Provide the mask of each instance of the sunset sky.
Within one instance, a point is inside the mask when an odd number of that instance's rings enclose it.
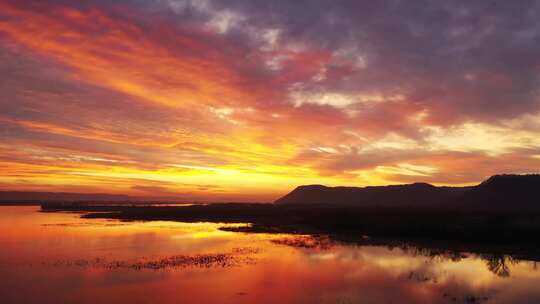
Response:
[[[365,1],[147,0],[40,1],[0,0],[0,190],[15,190],[119,193],[140,196],[176,196],[192,200],[272,201],[301,184],[365,186],[420,181],[441,185],[472,185],[496,173],[527,173],[540,171],[540,1]]]

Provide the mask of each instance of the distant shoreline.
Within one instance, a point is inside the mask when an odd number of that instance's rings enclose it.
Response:
[[[77,204],[61,207],[57,205],[45,204],[41,206],[43,212],[82,212],[81,217],[91,219],[114,219],[122,221],[167,221],[190,222],[235,223],[248,223],[252,225],[239,227],[222,227],[221,230],[233,232],[308,235],[330,239],[335,242],[364,246],[383,246],[390,249],[399,248],[427,256],[442,256],[454,260],[463,258],[468,253],[473,253],[489,261],[494,265],[504,265],[514,260],[540,261],[540,212],[530,212],[521,210],[508,213],[497,211],[461,211],[453,209],[440,209],[366,208],[323,205],[307,206],[302,205],[246,204],[215,204],[178,207],[158,207],[88,206]],[[294,242],[291,246],[305,246]]]
[[[3,206],[39,206],[42,204],[38,202],[0,202],[0,207]]]
[[[95,206],[80,204],[65,205],[51,204],[42,204],[42,211],[72,211],[85,212],[84,218],[102,218],[128,221],[135,220],[166,220],[186,222],[252,223],[250,227],[238,228],[237,231],[252,232],[272,232],[318,234],[349,234],[388,237],[403,237],[475,241],[494,241],[500,243],[517,243],[540,244],[540,211],[518,209],[513,211],[499,210],[462,210],[456,209],[367,207],[320,205],[231,204],[220,204],[154,207],[150,206]]]
[[[364,236],[390,238],[408,238],[430,240],[447,240],[503,244],[525,244],[534,248],[540,248],[540,175],[497,175],[476,186],[468,187],[461,191],[419,183],[395,186],[368,187],[364,188],[311,186],[300,187],[273,204],[235,203],[191,204],[184,205],[136,202],[83,202],[77,201],[51,202],[41,204],[41,210],[46,212],[65,211],[83,212],[83,217],[139,221],[164,220],[187,222],[251,223],[249,227],[235,228],[235,231],[304,234],[320,234],[333,235],[339,238],[345,236]]]

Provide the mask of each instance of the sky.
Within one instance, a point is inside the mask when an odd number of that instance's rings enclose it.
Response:
[[[498,173],[530,173],[540,171],[540,5],[540,1],[412,1],[404,0],[370,1],[147,0],[87,1],[49,0],[0,0],[0,190],[120,193],[141,196],[174,196],[192,200],[225,201],[272,201],[300,184],[315,184],[357,186],[427,182],[437,185],[471,185]]]

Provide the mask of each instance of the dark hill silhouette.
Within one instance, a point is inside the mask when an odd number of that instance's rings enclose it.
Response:
[[[275,201],[276,204],[331,204],[335,205],[420,207],[471,208],[540,208],[540,175],[496,175],[476,186],[466,187],[438,187],[425,183],[419,183],[400,185],[365,187],[328,187],[320,185],[299,186],[287,195]]]
[[[443,205],[452,201],[468,189],[468,187],[438,187],[425,183],[415,183],[411,184],[383,186],[355,187],[328,187],[320,185],[311,185],[298,187],[288,194],[276,201],[277,204],[335,204],[350,205],[373,206],[417,206],[422,207],[436,205]]]
[[[521,208],[529,209],[540,208],[540,174],[532,174],[530,175],[495,175],[464,193],[460,200],[463,204],[463,207],[490,209]]]

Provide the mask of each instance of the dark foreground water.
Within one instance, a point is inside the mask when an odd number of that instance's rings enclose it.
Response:
[[[429,256],[411,249],[336,244],[325,238],[276,234],[245,234],[218,230],[223,225],[206,223],[150,222],[122,222],[106,220],[82,219],[75,213],[39,213],[39,207],[0,207],[0,303],[540,303],[540,272],[534,262],[517,260],[506,257],[488,258],[466,253],[452,257],[435,255]]]

